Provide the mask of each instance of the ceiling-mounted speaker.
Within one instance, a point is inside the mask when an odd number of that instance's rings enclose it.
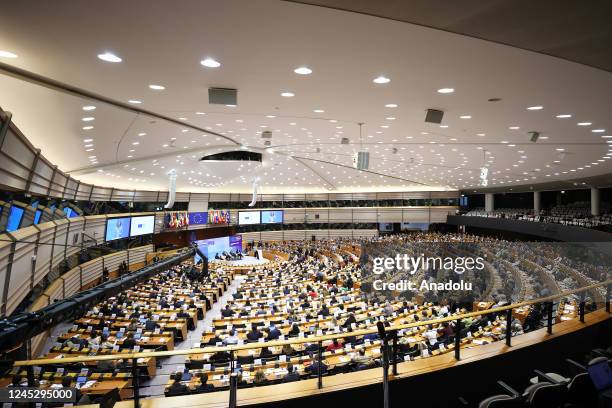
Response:
[[[272,132],[268,130],[261,132],[261,138],[266,139],[271,139],[272,137]]]
[[[354,154],[353,162],[353,166],[357,169],[362,170],[367,170],[369,167],[369,152],[365,152],[361,151],[363,152],[358,152]]]
[[[266,140],[264,143],[265,146],[271,146],[271,142],[270,140]]]
[[[209,100],[209,104],[233,105],[237,105],[237,89],[223,88],[208,88]]]
[[[345,144],[343,145],[349,144],[349,139],[345,137],[341,138],[341,144]]]
[[[540,133],[535,131],[532,131],[527,133],[530,135],[530,141],[535,143],[539,139]]]
[[[434,109],[427,109],[426,112],[425,122],[429,123],[440,124],[442,121],[444,113],[443,111]]]

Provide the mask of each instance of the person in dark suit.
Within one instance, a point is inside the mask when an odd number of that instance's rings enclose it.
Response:
[[[263,335],[264,334],[260,331],[259,330],[256,325],[253,325],[251,331],[247,333],[247,339],[251,342],[257,342]]]
[[[270,341],[272,340],[276,340],[280,337],[281,333],[279,329],[273,324],[270,324],[268,334],[266,340]]]
[[[234,313],[231,309],[229,304],[227,304],[223,310],[222,309],[222,313],[221,311],[222,317],[232,317]]]
[[[287,369],[288,373],[282,378],[282,382],[284,383],[289,382],[296,381],[300,379],[300,375],[299,374],[291,362],[287,365]]]
[[[210,356],[209,360],[211,363],[220,362],[224,362],[229,361],[231,357],[229,353],[226,351],[219,351]]]
[[[215,390],[215,389],[214,385],[210,384],[207,383],[208,379],[208,374],[206,373],[200,372],[196,374],[196,376],[199,380],[199,385],[193,391],[198,393],[205,392],[211,392]]]
[[[351,313],[345,321],[342,327],[347,328],[351,327],[351,324],[356,323],[356,319],[354,315],[354,314]]]
[[[167,395],[169,396],[186,394],[189,391],[187,386],[181,383],[182,375],[182,373],[178,372],[173,375],[174,382],[171,385],[167,390]]]
[[[271,357],[273,354],[271,350],[267,347],[262,347],[259,356],[259,358],[264,358]]]
[[[318,354],[314,354],[312,358],[313,362],[312,364],[307,367],[306,367],[305,371],[310,374],[317,374],[319,370],[319,366],[320,367],[323,374],[327,372],[327,366],[324,362],[320,361],[319,362],[319,358]]]
[[[135,346],[136,345],[136,341],[134,340],[134,336],[132,332],[129,332],[126,337],[122,344],[122,348],[127,349],[133,349]]]
[[[300,332],[300,329],[297,323],[293,323],[293,324],[288,334],[290,336],[298,336]]]
[[[150,331],[152,331],[159,327],[159,324],[152,319],[152,314],[153,313],[149,312],[147,314],[147,319],[145,323],[145,330]]]

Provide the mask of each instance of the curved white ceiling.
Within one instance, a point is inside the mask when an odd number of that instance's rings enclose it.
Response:
[[[14,121],[47,158],[83,181],[125,188],[166,189],[166,172],[173,167],[179,171],[178,189],[184,191],[250,191],[253,176],[261,176],[262,192],[371,191],[478,187],[480,168],[488,165],[490,187],[515,186],[559,180],[574,180],[612,173],[608,143],[611,134],[612,74],[545,55],[418,26],[335,10],[271,0],[182,1],[171,7],[164,2],[110,0],[103,2],[22,0],[5,4],[0,15],[0,50],[14,52],[19,58],[0,57],[0,61],[121,101],[140,100],[139,106],[227,136],[259,152],[264,147],[259,132],[271,129],[274,153],[264,152],[264,165],[201,164],[196,161],[204,154],[235,148],[229,141],[173,124],[48,89],[0,74],[0,107],[14,113]],[[238,88],[238,107],[208,105],[207,88],[212,86]],[[370,174],[352,169],[352,155],[359,150],[371,151]],[[444,110],[443,127],[424,122],[425,108]],[[121,63],[102,62],[96,55],[109,51],[123,58]],[[205,68],[199,62],[209,56],[221,62],[220,68]],[[301,65],[313,69],[312,75],[298,75],[292,71]],[[530,142],[528,131],[539,131],[541,136],[537,143]],[[384,85],[372,81],[381,75],[392,80]],[[438,88],[455,88],[452,94],[439,94]],[[149,84],[164,85],[164,91],[150,90]],[[363,123],[363,140],[360,144],[358,123]],[[342,137],[351,139],[348,145],[339,144]],[[281,97],[281,92],[292,92],[294,97]],[[81,110],[92,104],[96,110]]]

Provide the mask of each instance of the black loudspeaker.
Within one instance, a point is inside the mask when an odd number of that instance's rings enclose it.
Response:
[[[439,124],[441,123],[443,118],[444,112],[440,110],[431,109],[427,109],[426,112],[425,122]]]
[[[531,132],[529,132],[530,137],[530,141],[536,143],[540,135],[539,132],[533,131]]]

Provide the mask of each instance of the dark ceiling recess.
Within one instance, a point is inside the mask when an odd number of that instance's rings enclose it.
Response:
[[[490,41],[557,57],[612,72],[612,0],[591,0],[587,1],[571,0],[468,0],[462,1],[442,0],[286,0],[290,2],[314,5],[391,19],[424,26]]]
[[[230,162],[235,161],[239,162],[243,161],[254,162],[262,162],[262,155],[261,153],[242,150],[238,150],[236,151],[231,151],[220,153],[204,156],[199,161],[206,162]]]

